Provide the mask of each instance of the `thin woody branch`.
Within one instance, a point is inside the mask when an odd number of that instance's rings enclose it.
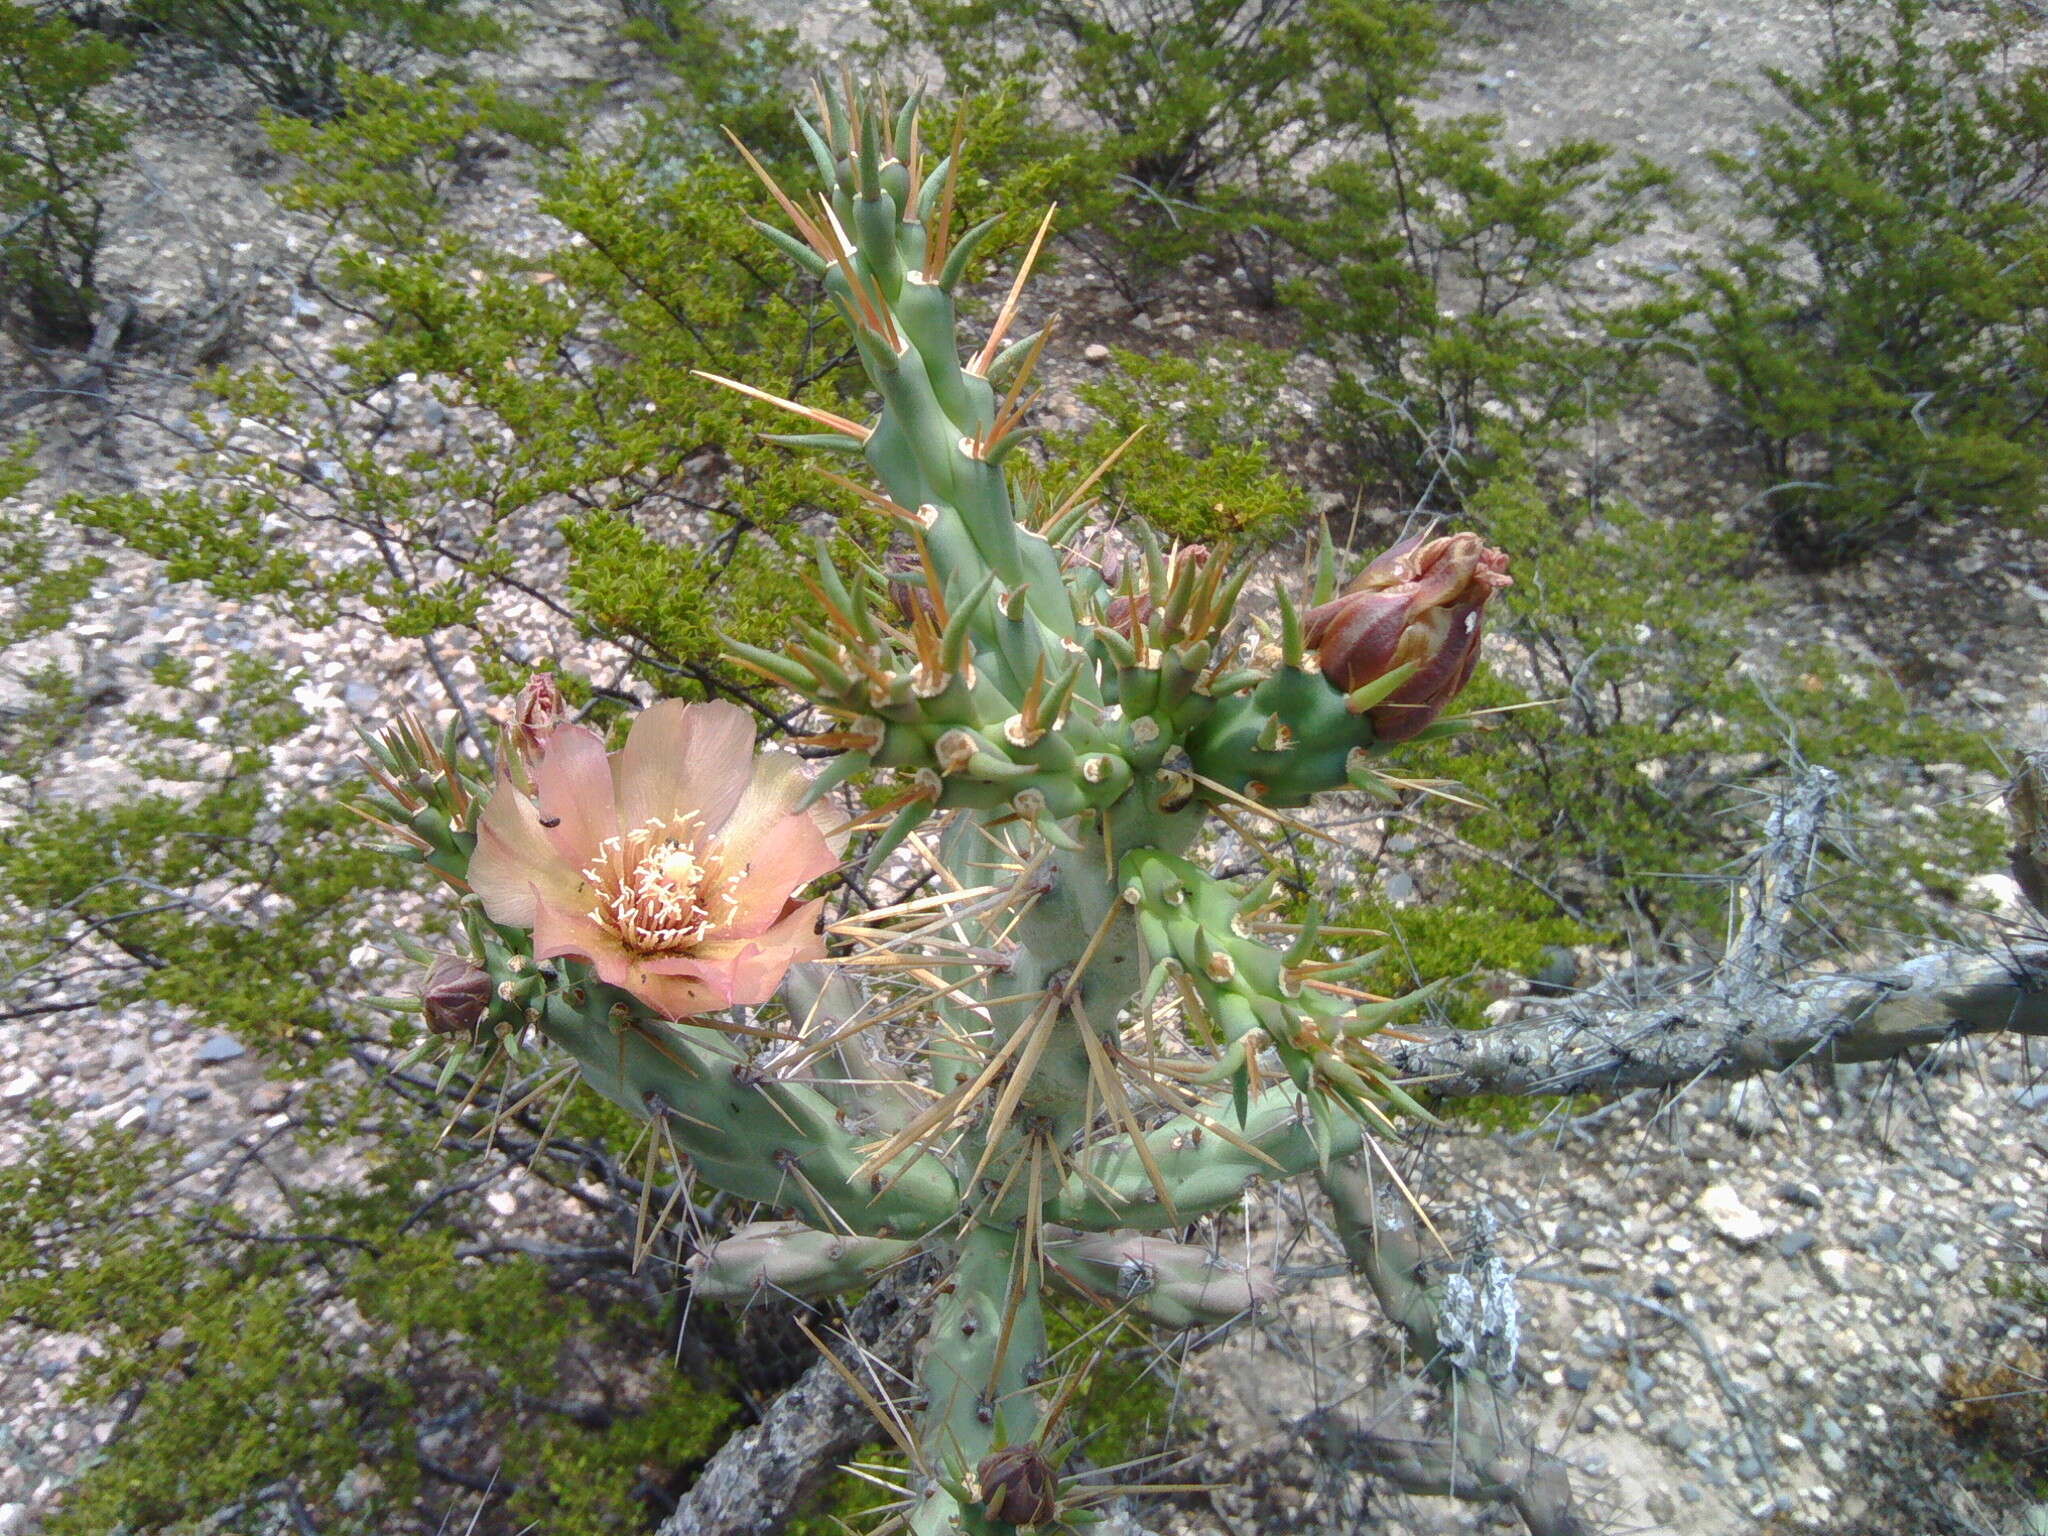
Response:
[[[1952,948],[1931,951],[1886,968],[1776,980],[1838,779],[1826,768],[1808,767],[1786,788],[1766,821],[1765,838],[1739,893],[1737,926],[1724,961],[1689,992],[1645,1001],[1585,993],[1509,1026],[1478,1032],[1417,1028],[1408,1042],[1388,1038],[1382,1051],[1392,1070],[1448,1100],[1485,1094],[1552,1095],[1676,1087],[1706,1078],[1736,1079],[1788,1069],[1810,1059],[1844,1064],[1891,1059],[1913,1049],[1980,1033],[2048,1034],[2048,945],[2019,946],[2001,954]],[[2031,846],[2026,818],[2018,815],[2021,849]]]

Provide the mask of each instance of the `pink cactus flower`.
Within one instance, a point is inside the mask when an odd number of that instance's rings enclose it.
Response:
[[[753,719],[735,704],[663,701],[638,716],[621,751],[607,754],[602,737],[584,725],[555,725],[532,764],[531,796],[503,775],[480,819],[468,880],[494,922],[532,929],[535,958],[575,957],[670,1019],[766,1002],[792,964],[824,957],[818,921],[823,899],[799,903],[794,893],[836,867],[846,836],[827,809],[796,810],[807,779],[797,758],[778,751],[755,752]]]
[[[1330,683],[1348,694],[1413,661],[1417,671],[1367,714],[1378,738],[1389,743],[1409,739],[1433,722],[1469,681],[1478,658],[1485,606],[1496,591],[1511,584],[1507,555],[1471,532],[1425,540],[1421,535],[1400,542],[1373,560],[1336,599],[1311,609],[1304,617],[1304,639],[1318,649],[1321,668]]]

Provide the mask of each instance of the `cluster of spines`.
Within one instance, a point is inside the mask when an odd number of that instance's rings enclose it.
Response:
[[[429,869],[459,890],[468,889],[464,877],[474,842],[472,823],[488,787],[474,775],[460,748],[462,723],[456,719],[437,737],[418,716],[408,713],[380,734],[360,733],[372,786],[354,811],[389,837],[388,852]]]
[[[1197,1041],[1219,1053],[1195,1080],[1230,1084],[1238,1121],[1244,1124],[1249,1100],[1261,1090],[1260,1058],[1268,1050],[1320,1117],[1331,1105],[1390,1132],[1389,1110],[1430,1118],[1364,1042],[1425,1001],[1433,987],[1395,998],[1379,998],[1344,983],[1384,958],[1378,950],[1336,964],[1316,961],[1317,925],[1304,922],[1285,951],[1263,942],[1251,928],[1272,901],[1273,880],[1245,890],[1216,879],[1182,857],[1141,848],[1125,854],[1120,866],[1123,899],[1137,914],[1140,935],[1153,964],[1139,1005],[1148,1015],[1163,987],[1172,983],[1179,990],[1186,1028]]]

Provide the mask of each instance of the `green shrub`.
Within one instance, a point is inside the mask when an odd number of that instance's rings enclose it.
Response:
[[[444,1147],[432,1139],[471,1085],[385,1070],[416,1029],[343,1002],[365,985],[360,944],[401,877],[341,802],[286,785],[271,768],[307,724],[290,677],[246,659],[206,677],[169,655],[154,662],[152,689],[170,690],[129,794],[87,806],[64,797],[58,755],[98,707],[71,671],[43,666],[0,734],[10,828],[0,855],[0,968],[29,990],[57,983],[96,1006],[157,1005],[235,1036],[310,1083],[278,1148],[376,1144],[361,1174],[306,1195],[274,1221],[161,1190],[151,1144],[84,1143],[67,1127],[0,1191],[0,1311],[44,1328],[91,1326],[107,1345],[80,1390],[131,1410],[120,1433],[67,1497],[60,1529],[188,1531],[302,1517],[333,1531],[468,1525],[494,1472],[499,1482],[480,1532],[539,1527],[576,1536],[643,1527],[713,1443],[730,1406],[721,1380],[641,1365],[668,1355],[675,1319],[658,1283],[626,1274],[643,1178],[665,1209],[676,1175],[624,1167],[620,1116],[588,1096],[570,1101],[540,1151],[547,1099],[489,1134],[489,1117],[527,1091],[493,1076]],[[837,358],[812,351],[814,291],[762,260],[746,214],[767,211],[761,191],[719,159],[687,98],[651,117],[616,155],[572,148],[568,126],[514,111],[492,92],[351,75],[346,122],[276,121],[279,142],[306,168],[289,197],[331,231],[333,291],[370,323],[328,359],[213,376],[195,420],[195,476],[161,495],[77,496],[56,515],[162,561],[172,580],[204,580],[216,596],[319,626],[348,614],[445,656],[460,645],[502,684],[559,640],[610,641],[609,690],[733,690],[714,624],[763,639],[802,593],[791,556],[804,518],[842,493],[759,437],[760,413],[689,373],[780,374],[790,391],[829,405]],[[8,643],[59,629],[105,573],[104,556],[60,559],[62,530],[33,502],[9,520]],[[613,1225],[612,1245],[508,1254],[488,1240],[479,1184],[509,1147],[533,1176]],[[534,177],[561,238],[541,259],[522,259],[465,224],[468,170],[494,150]],[[8,459],[0,489],[18,490],[27,465]]]
[[[1271,284],[1270,260],[1259,229],[1272,202],[1292,189],[1292,160],[1303,145],[1322,142],[1327,131],[1311,80],[1323,60],[1324,32],[1320,0],[933,0],[878,0],[875,9],[893,57],[907,47],[928,48],[940,58],[950,91],[979,101],[1005,99],[1024,106],[1011,155],[1057,162],[1066,223],[1133,293],[1160,270],[1219,245],[1233,247],[1255,284]],[[1049,80],[1058,109],[1044,107],[1040,93]]]
[[[0,322],[33,345],[76,346],[92,338],[100,314],[99,259],[107,231],[106,174],[126,150],[128,120],[93,103],[92,94],[126,67],[130,56],[120,45],[14,0],[0,0]]]
[[[1317,199],[1309,211],[1281,226],[1307,270],[1284,291],[1308,323],[1308,336],[1333,367],[1333,436],[1356,447],[1356,467],[1374,495],[1452,506],[1493,468],[1502,434],[1532,454],[1570,428],[1625,401],[1638,353],[1617,341],[1584,288],[1594,260],[1644,225],[1651,199],[1666,187],[1669,176],[1642,160],[1617,168],[1606,145],[1578,138],[1526,156],[1502,150],[1497,116],[1424,117],[1448,27],[1429,5],[1350,0],[1330,8],[1326,43],[1341,62],[1323,85],[1323,115],[1358,146],[1314,177]]]
[[[1142,517],[1170,536],[1188,542],[1258,541],[1298,525],[1308,512],[1308,497],[1273,464],[1272,449],[1296,443],[1304,434],[1303,424],[1286,412],[1280,398],[1286,355],[1252,345],[1218,348],[1195,359],[1116,351],[1111,373],[1081,385],[1077,394],[1100,418],[1085,432],[1050,440],[1044,474],[1048,487],[1074,486],[1136,432],[1096,488],[1122,511]]]
[[[64,627],[107,563],[96,554],[73,558],[58,554],[59,521],[44,510],[13,500],[33,481],[32,443],[24,442],[0,453],[0,591],[8,595],[5,610],[0,613],[0,651]]]
[[[34,1330],[93,1336],[71,1391],[121,1422],[66,1493],[53,1533],[256,1531],[281,1518],[357,1533],[410,1528],[421,1507],[480,1532],[533,1527],[582,1536],[640,1527],[709,1450],[732,1407],[718,1384],[640,1362],[668,1358],[666,1303],[640,1295],[625,1274],[639,1185],[613,1161],[627,1144],[616,1112],[590,1098],[567,1103],[541,1149],[552,1102],[516,1111],[524,1086],[452,1084],[389,1070],[417,1026],[384,1022],[352,1000],[365,984],[359,946],[409,869],[380,852],[340,798],[281,784],[270,765],[310,723],[292,696],[296,679],[246,655],[208,676],[168,649],[150,664],[151,707],[131,710],[133,791],[83,803],[59,756],[99,700],[56,664],[32,673],[30,703],[0,720],[0,970],[11,979],[16,1029],[146,1005],[239,1037],[256,1056],[301,1081],[284,1126],[266,1121],[261,1149],[219,1158],[170,1138],[70,1121],[32,1106],[31,1145],[0,1176],[0,1315]],[[501,1244],[480,1199],[503,1158],[520,1160],[543,1199],[575,1187],[580,1208],[610,1208],[614,1245]],[[8,644],[61,628],[88,598],[102,567],[89,563],[10,590]],[[632,1359],[591,1397],[591,1360]],[[323,1158],[329,1175],[311,1185],[284,1170]],[[471,1525],[493,1473],[498,1514]],[[20,488],[20,461],[0,474],[0,489]]]
[[[624,35],[639,43],[673,71],[678,89],[668,114],[686,141],[710,153],[730,154],[729,132],[765,160],[776,161],[805,153],[789,104],[806,71],[815,71],[818,64],[792,27],[761,25],[743,8],[724,5],[715,0],[616,0]]]
[[[57,1536],[98,1536],[119,1529],[174,1533],[268,1530],[279,1517],[357,1533],[411,1528],[421,1509],[472,1530],[517,1528],[472,1522],[488,1501],[469,1489],[491,1487],[512,1521],[567,1536],[598,1536],[650,1523],[649,1490],[683,1478],[708,1453],[733,1406],[665,1368],[624,1379],[585,1406],[589,1352],[608,1347],[664,1355],[648,1328],[530,1256],[496,1251],[475,1236],[476,1214],[448,1166],[400,1128],[383,1129],[379,1159],[362,1187],[295,1191],[287,1230],[244,1217],[217,1174],[175,1205],[162,1194],[184,1180],[169,1143],[95,1129],[83,1135],[37,1125],[29,1154],[0,1173],[0,1312],[35,1329],[93,1336],[73,1393],[84,1403],[124,1406],[124,1427],[80,1476],[47,1528]]]
[[[327,625],[344,612],[370,615],[388,634],[466,650],[493,682],[513,683],[538,655],[575,633],[616,647],[641,682],[666,692],[751,691],[748,675],[725,667],[720,632],[778,645],[790,606],[807,600],[795,571],[808,517],[840,507],[848,538],[872,535],[867,519],[818,467],[763,439],[760,408],[694,375],[693,370],[768,380],[827,409],[846,358],[814,349],[817,287],[763,260],[750,218],[771,208],[746,171],[701,150],[701,119],[679,108],[651,116],[621,148],[582,152],[522,121],[520,135],[544,149],[526,160],[560,243],[529,259],[471,231],[451,210],[458,169],[481,136],[502,135],[503,107],[491,92],[362,80],[356,113],[334,125],[277,124],[279,140],[305,167],[286,197],[325,220],[340,240],[333,280],[375,329],[337,350],[327,371],[261,369],[204,380],[213,403],[193,424],[207,448],[187,489],[80,500],[70,515],[166,563],[174,579],[203,579],[222,598],[259,602],[304,624]],[[277,543],[273,519],[341,535],[335,562],[312,568]]]
[[[201,46],[255,88],[266,104],[287,115],[322,121],[340,114],[348,107],[348,73],[385,73],[427,57],[457,58],[480,49],[505,47],[514,35],[489,9],[473,10],[465,0],[136,0],[135,15],[148,25]]]
[[[1874,24],[1857,8],[1831,3],[1819,70],[1809,78],[1767,70],[1780,111],[1757,128],[1753,155],[1724,158],[1743,232],[1695,272],[1690,301],[1705,322],[1699,343],[1707,372],[1746,431],[1768,484],[1760,500],[1783,548],[1802,563],[1823,564],[1853,556],[1875,541],[1977,508],[2031,524],[2048,457],[2048,180],[2048,70],[2010,58],[2017,22],[1996,22],[1973,35],[1937,41],[1925,0],[1886,0]]]

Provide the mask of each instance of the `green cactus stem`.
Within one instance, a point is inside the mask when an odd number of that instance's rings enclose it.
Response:
[[[821,541],[812,586],[819,614],[773,649],[732,644],[734,659],[800,696],[820,720],[807,744],[835,755],[808,787],[807,804],[871,776],[880,784],[868,870],[918,872],[904,900],[838,922],[837,966],[795,965],[774,1008],[722,1018],[662,1019],[573,959],[535,963],[532,936],[463,906],[468,966],[438,973],[434,1018],[472,1053],[543,1038],[572,1058],[590,1087],[639,1118],[707,1185],[794,1219],[747,1227],[689,1261],[706,1298],[842,1293],[917,1248],[945,1263],[910,1434],[916,1483],[901,1514],[915,1536],[976,1536],[1004,1525],[984,1508],[976,1472],[1054,1441],[1043,1291],[1049,1283],[1169,1328],[1215,1325],[1270,1297],[1271,1277],[1158,1234],[1234,1204],[1251,1182],[1324,1167],[1418,1107],[1371,1053],[1369,1036],[1423,998],[1374,999],[1343,980],[1362,963],[1319,959],[1312,928],[1284,951],[1252,936],[1264,896],[1214,879],[1188,857],[1219,810],[1273,815],[1328,790],[1379,783],[1372,711],[1421,675],[1408,661],[1345,693],[1312,664],[1292,595],[1280,593],[1277,653],[1239,614],[1249,570],[1220,549],[1165,547],[1140,527],[1133,559],[1074,547],[1099,470],[1057,500],[1013,487],[1005,462],[1025,436],[1029,381],[1048,334],[1015,335],[1024,280],[1051,226],[1048,214],[980,341],[962,341],[957,304],[971,257],[993,226],[954,233],[959,159],[924,155],[915,100],[894,111],[851,88],[819,91],[817,120],[798,119],[821,185],[801,201],[762,173],[794,232],[767,230],[773,244],[819,281],[846,324],[878,405],[861,421],[717,379],[803,419],[792,448],[861,454],[881,486],[862,493],[900,528],[899,546],[839,564]],[[445,743],[405,730],[373,742],[379,819],[409,854],[464,890],[485,787]],[[1125,1034],[1171,987],[1191,1060],[1174,1061],[1171,1083],[1125,1054]],[[546,748],[547,710],[538,705],[508,774]],[[1326,541],[1314,601],[1335,592],[1335,563]]]
[[[694,1294],[706,1300],[747,1302],[767,1289],[798,1298],[830,1296],[857,1289],[915,1248],[915,1242],[822,1232],[795,1222],[748,1223],[691,1257],[686,1266]]]

